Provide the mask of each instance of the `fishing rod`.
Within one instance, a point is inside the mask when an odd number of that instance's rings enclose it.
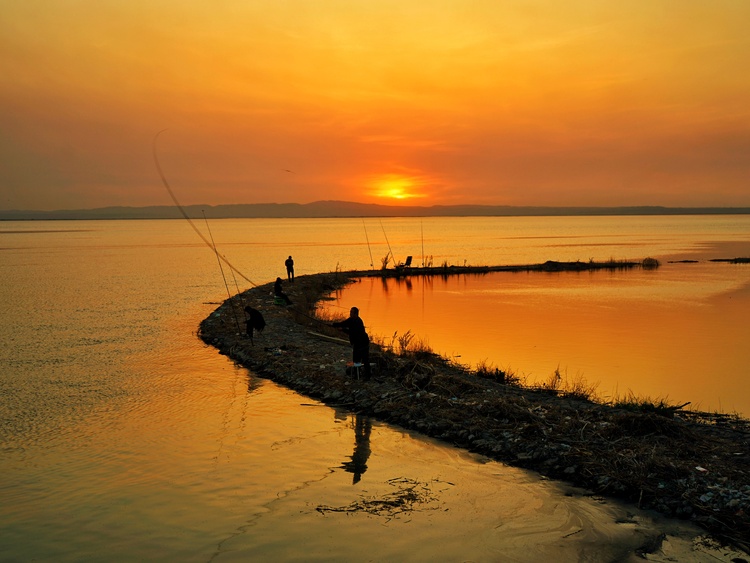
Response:
[[[181,204],[180,204],[172,190],[161,168],[157,152],[157,143],[158,137],[167,129],[163,129],[156,134],[153,141],[153,155],[155,164],[163,184],[175,205],[199,237],[203,240],[205,244],[215,252],[215,247],[211,243],[197,227],[190,218]],[[246,276],[228,261],[225,257],[221,256],[217,252],[217,255],[231,270],[235,272],[252,285],[256,287],[259,286]]]
[[[219,261],[220,267],[222,261],[228,266],[233,273],[235,272],[248,282],[255,287],[260,287],[246,276],[238,269],[230,263],[228,259],[217,251],[215,245],[205,237],[188,215],[185,210],[176,197],[165,176],[159,162],[157,148],[157,143],[159,136],[167,129],[163,129],[154,136],[153,145],[153,156],[156,167],[163,184],[175,205],[186,220],[197,234],[203,241],[214,253]],[[316,322],[323,325],[328,326],[328,324],[295,308],[295,312]],[[225,285],[229,294],[228,285],[224,277]],[[240,327],[235,314],[235,320]],[[211,235],[210,228],[209,229],[209,235]],[[222,267],[222,276],[224,276],[223,271]],[[240,300],[242,298],[240,293]]]
[[[237,294],[240,298],[240,303],[244,310],[245,303],[243,295],[240,291],[234,271],[230,269],[237,292]]]
[[[220,256],[217,249],[204,211],[203,210],[203,215],[210,238],[211,239],[212,247],[216,256],[224,283],[227,291],[229,301],[232,306],[233,317],[234,317],[237,327],[238,333],[241,331],[239,321],[237,317],[236,310],[233,303],[231,303],[232,296],[230,291],[228,285],[221,261]],[[239,293],[239,287],[238,290]]]
[[[247,318],[246,313],[249,313],[246,310],[246,304],[244,296],[244,292],[241,292],[235,274],[234,270],[230,269],[235,286],[240,302],[240,306],[245,314],[243,314],[243,318]],[[234,311],[234,305],[233,308]],[[236,320],[236,315],[235,318]]]
[[[370,264],[371,268],[375,268],[374,267],[373,259],[371,249],[369,242],[369,238],[368,236],[365,222],[363,217],[363,219],[362,220],[368,247],[368,249],[370,256]]]
[[[420,220],[421,234],[422,254],[422,267],[425,267],[424,250],[424,239],[423,224],[423,220]]]
[[[392,252],[388,239],[388,238],[381,220],[380,223],[382,229],[389,249],[389,253],[395,264],[395,257]],[[384,268],[387,264],[387,261],[384,265]],[[386,258],[386,260],[388,256],[387,254]]]

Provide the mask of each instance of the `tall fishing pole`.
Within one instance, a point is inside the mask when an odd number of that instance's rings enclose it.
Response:
[[[420,220],[421,234],[422,254],[422,267],[425,267],[424,250],[424,243],[423,224],[423,220]]]
[[[240,298],[240,303],[243,307],[243,310],[245,304],[244,300],[243,295],[240,291],[236,277],[234,271],[230,269],[230,271],[232,274],[233,279],[237,293],[237,294]]]
[[[237,293],[240,300],[240,306],[245,313],[246,311],[244,295],[240,290],[234,270],[230,268]],[[247,318],[245,314],[243,314],[243,318]],[[236,317],[235,318],[237,321]]]
[[[382,229],[389,249],[389,253],[395,264],[395,257],[392,252],[388,239],[388,238],[381,220],[380,223]],[[387,265],[387,261],[384,265],[384,266]],[[387,255],[386,258],[387,259]]]
[[[232,296],[225,276],[219,253],[217,249],[204,211],[203,210],[203,215],[206,225],[211,241],[212,247],[217,258],[223,280],[227,291],[228,297],[237,327],[238,333],[241,331],[239,321],[236,312],[235,307],[231,300]]]
[[[258,285],[246,276],[238,269],[229,262],[227,258],[217,252],[214,244],[206,238],[190,218],[183,207],[177,199],[170,186],[163,172],[158,158],[157,147],[157,143],[158,137],[167,129],[163,129],[154,136],[153,145],[153,156],[156,167],[163,184],[175,205],[196,233],[203,241],[216,255],[220,265],[222,261],[230,268],[232,272],[235,272],[252,285],[258,288]],[[297,313],[323,325],[328,324],[299,310],[295,309]],[[228,285],[224,277],[225,285],[229,294]],[[235,320],[240,327],[235,314]],[[222,277],[223,275],[223,267],[222,269]]]
[[[364,229],[369,252],[370,256],[370,264],[371,268],[374,268],[374,266],[372,254],[366,227],[365,223],[364,218],[362,220]]]
[[[157,143],[158,137],[167,129],[163,129],[156,134],[153,141],[153,155],[156,167],[163,184],[175,205],[199,237],[203,240],[205,244],[215,252],[215,248],[211,243],[196,226],[177,199],[168,183],[159,163],[157,151]],[[226,263],[229,268],[235,272],[252,285],[257,287],[257,285],[229,262],[225,257],[221,256],[217,252],[217,256]]]

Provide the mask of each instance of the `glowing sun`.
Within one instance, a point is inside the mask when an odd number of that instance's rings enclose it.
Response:
[[[388,174],[374,179],[371,183],[371,195],[380,198],[403,200],[414,198],[425,197],[417,191],[419,187],[419,182],[414,179],[407,176],[392,174]]]

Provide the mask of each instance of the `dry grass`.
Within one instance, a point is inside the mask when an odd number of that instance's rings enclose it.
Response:
[[[681,409],[691,403],[686,403],[679,405],[669,402],[667,397],[653,399],[646,397],[640,397],[635,395],[630,391],[626,397],[615,397],[608,403],[613,407],[630,411],[646,413],[652,413],[670,418],[673,416],[676,411]]]
[[[320,322],[328,324],[344,320],[347,317],[342,312],[327,308],[317,307],[313,313],[313,317]]]
[[[567,397],[589,401],[602,402],[601,398],[597,396],[596,391],[598,383],[590,384],[581,373],[577,373],[573,378],[568,375],[567,370],[561,372],[559,366],[552,373],[547,380],[538,386],[539,389],[554,393],[560,396]]]
[[[521,377],[510,369],[501,369],[486,360],[483,360],[478,363],[474,372],[476,376],[484,379],[488,379],[499,383],[521,387],[525,386],[525,379]]]

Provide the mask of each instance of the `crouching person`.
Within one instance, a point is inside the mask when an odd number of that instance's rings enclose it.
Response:
[[[249,306],[245,306],[244,310],[249,317],[246,321],[246,332],[252,343],[253,343],[253,335],[254,331],[262,333],[266,325],[263,315],[257,310]]]

